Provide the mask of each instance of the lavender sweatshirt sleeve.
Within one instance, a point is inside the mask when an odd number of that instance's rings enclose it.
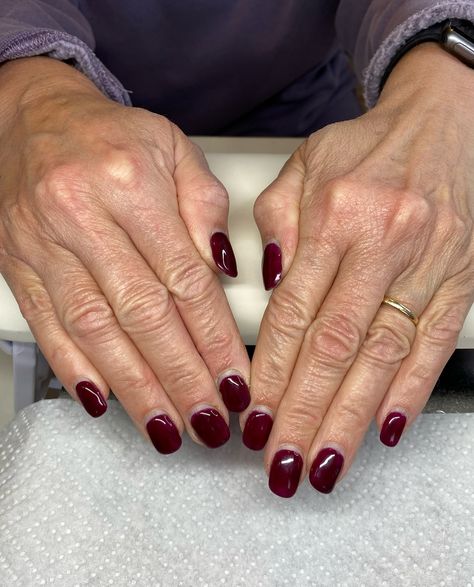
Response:
[[[378,99],[380,83],[384,72],[397,52],[410,37],[435,24],[450,18],[464,19],[474,23],[474,0],[341,0],[336,19],[336,26],[341,41],[345,49],[352,55],[356,72],[362,83],[367,107],[373,107]]]
[[[43,55],[62,60],[71,60],[77,69],[91,79],[102,92],[114,100],[129,105],[130,99],[127,92],[119,82],[94,54],[95,42],[93,32],[87,21],[77,7],[75,0],[0,0],[0,63],[17,58]]]

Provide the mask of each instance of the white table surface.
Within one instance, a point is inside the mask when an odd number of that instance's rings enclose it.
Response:
[[[229,219],[231,240],[237,259],[239,274],[236,279],[222,278],[225,290],[245,343],[249,345],[255,344],[258,329],[269,295],[263,288],[261,273],[261,240],[253,219],[252,206],[256,197],[276,176],[284,163],[301,141],[300,139],[198,138],[195,141],[204,149],[211,169],[229,190],[231,206]],[[13,341],[30,342],[34,340],[27,323],[23,318],[15,300],[2,276],[0,274],[0,339]],[[471,309],[459,338],[457,348],[474,348],[474,309]]]

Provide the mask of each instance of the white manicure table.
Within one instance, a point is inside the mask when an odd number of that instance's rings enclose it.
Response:
[[[300,143],[302,139],[226,138],[198,138],[193,140],[202,147],[207,157],[211,169],[227,188],[230,195],[230,237],[237,259],[239,275],[236,279],[222,278],[225,291],[246,345],[255,345],[259,325],[269,296],[264,290],[261,277],[261,240],[253,219],[252,209],[255,198],[276,176],[284,163]],[[13,356],[15,405],[15,412],[43,397],[51,381],[50,369],[36,345],[27,323],[23,318],[15,300],[2,276],[0,274],[0,348]],[[471,309],[459,338],[457,348],[462,349],[474,348],[474,309]]]

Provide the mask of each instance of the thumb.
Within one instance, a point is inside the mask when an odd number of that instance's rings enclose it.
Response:
[[[301,146],[285,164],[276,179],[260,194],[254,205],[254,217],[261,235],[263,248],[262,272],[265,289],[269,290],[274,288],[288,272],[295,254],[298,242],[298,228],[300,212],[299,206],[304,186],[305,168]]]
[[[233,277],[237,277],[237,266],[233,250],[228,237],[228,223],[229,201],[228,194],[222,183],[212,174],[210,170],[202,150],[178,130],[177,138],[175,144],[175,158],[176,164],[174,178],[177,192],[179,212],[196,247],[204,260],[214,271],[218,269],[227,275]]]

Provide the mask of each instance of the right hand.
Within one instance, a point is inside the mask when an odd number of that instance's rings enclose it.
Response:
[[[227,234],[228,193],[210,171],[202,153],[171,121],[142,109],[122,106],[104,97],[86,77],[67,65],[48,58],[37,57],[6,63],[0,71],[0,268],[47,362],[73,398],[80,399],[92,417],[104,413],[110,387],[141,432],[164,454],[178,450],[184,428],[196,442],[216,448],[229,438],[227,407],[241,412],[248,404],[249,359],[216,273],[219,269],[236,276],[236,268]]]

